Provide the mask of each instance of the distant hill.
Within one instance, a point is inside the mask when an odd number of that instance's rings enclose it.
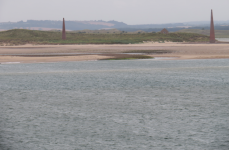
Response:
[[[14,29],[30,29],[37,28],[40,30],[54,29],[59,30],[57,29],[61,30],[62,28],[62,21],[41,20],[29,20],[26,22],[21,21],[19,22],[12,22],[0,23],[0,29],[7,29],[5,30]],[[106,28],[114,28],[126,26],[127,25],[121,22],[113,21],[106,22],[101,20],[99,21],[65,21],[67,31],[68,30],[82,30],[86,29],[95,30]]]
[[[143,29],[158,28],[174,28],[178,26],[184,26],[184,24],[183,23],[165,24],[153,24],[133,25],[128,25],[122,22],[114,21],[107,21],[100,20],[96,21],[66,21],[66,29],[69,30],[82,30],[86,29],[91,30],[95,30],[111,28],[122,29],[131,29],[135,31]],[[42,20],[29,20],[26,22],[21,21],[17,22],[10,22],[0,23],[0,29],[8,30],[11,29],[29,29],[34,30],[32,29],[41,30],[50,30],[54,29],[57,30],[61,30],[62,26],[62,21]]]
[[[192,26],[209,26],[210,24],[210,20],[208,21],[196,21],[188,22],[184,22],[185,25]],[[229,20],[225,21],[219,21],[215,20],[214,23],[216,26],[227,25],[229,25]]]
[[[196,33],[205,35],[209,36],[210,34],[210,30],[206,30],[196,29],[183,29],[176,32],[181,33]],[[229,30],[215,30],[215,34],[216,38],[229,38]]]
[[[145,32],[158,32],[162,30],[164,28],[168,29],[169,32],[175,32],[179,30],[188,28],[189,29],[209,29],[210,27],[210,20],[208,24],[206,23],[208,22],[199,22],[179,23],[157,24],[147,24],[133,25],[129,25],[125,23],[116,21],[105,21],[101,20],[81,21],[68,21],[67,19],[66,24],[66,29],[69,30],[73,31],[80,30],[91,30],[112,29],[117,29],[121,31],[128,32],[136,32],[140,30],[144,31]],[[61,20],[57,21],[49,20],[29,20],[25,22],[21,21],[17,22],[8,22],[0,23],[0,31],[4,30],[17,29],[21,29],[40,30],[48,31],[51,30],[61,30],[62,28],[62,22]],[[224,21],[219,22],[216,21],[215,25],[215,29],[218,30],[229,30],[229,21]]]
[[[136,32],[140,30],[146,32],[159,32],[164,28],[133,28],[128,27],[124,28],[117,28],[118,30],[128,32]],[[173,27],[175,28],[165,28],[170,32],[174,32],[178,31],[182,29],[186,29],[184,28],[177,28]]]

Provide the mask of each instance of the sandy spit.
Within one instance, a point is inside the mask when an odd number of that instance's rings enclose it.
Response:
[[[119,44],[111,45],[33,45],[11,46],[0,46],[0,63],[9,62],[31,63],[46,62],[72,61],[83,61],[104,59],[109,58],[113,58],[112,55],[123,53],[130,51],[151,51],[149,50],[156,51],[154,50],[166,51],[166,53],[153,53],[155,52],[144,54],[154,57],[171,57],[174,59],[208,59],[229,58],[229,43],[218,44],[208,44],[210,43],[202,44],[190,44],[167,42],[169,43],[153,43],[135,44],[117,45]]]

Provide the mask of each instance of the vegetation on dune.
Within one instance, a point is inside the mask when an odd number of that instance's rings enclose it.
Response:
[[[176,32],[177,33],[195,33],[205,35],[210,35],[210,30],[205,30],[204,27],[201,31],[201,29],[183,29]],[[216,38],[229,38],[229,30],[215,30],[215,34]]]
[[[59,44],[127,44],[132,43],[130,44],[145,42],[143,41],[162,42],[166,41],[177,42],[204,42],[209,41],[209,37],[208,36],[192,33],[171,33],[167,34],[157,33],[141,33],[131,34],[122,32],[118,34],[107,34],[103,33],[99,34],[99,33],[95,34],[79,33],[67,32],[66,35],[67,40],[62,40],[61,37],[61,32],[41,31],[33,30],[17,29],[13,29],[15,30],[11,30],[0,32],[0,45],[5,45],[3,44],[12,45],[35,44],[54,44],[52,45]]]

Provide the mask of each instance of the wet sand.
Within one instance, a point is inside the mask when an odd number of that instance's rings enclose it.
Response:
[[[199,44],[175,43],[169,42],[167,43],[146,43],[142,44],[110,45],[33,45],[11,46],[0,46],[0,63],[9,62],[31,63],[44,62],[74,61],[81,61],[96,60],[119,57],[117,56],[121,54],[128,52],[137,53],[144,52],[141,54],[156,57],[171,57],[171,59],[208,59],[229,58],[229,43],[221,43],[211,44],[207,43]],[[149,53],[145,53],[146,50]]]

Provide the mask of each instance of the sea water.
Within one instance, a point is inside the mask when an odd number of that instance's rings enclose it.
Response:
[[[229,38],[216,38],[216,40],[223,42],[229,42]]]
[[[72,150],[109,150],[113,149],[122,150],[163,150],[167,149],[178,150],[229,150],[229,59],[197,60],[156,60],[150,59],[144,60],[95,61],[73,62],[47,63],[27,64],[4,64],[0,65],[0,150]]]

